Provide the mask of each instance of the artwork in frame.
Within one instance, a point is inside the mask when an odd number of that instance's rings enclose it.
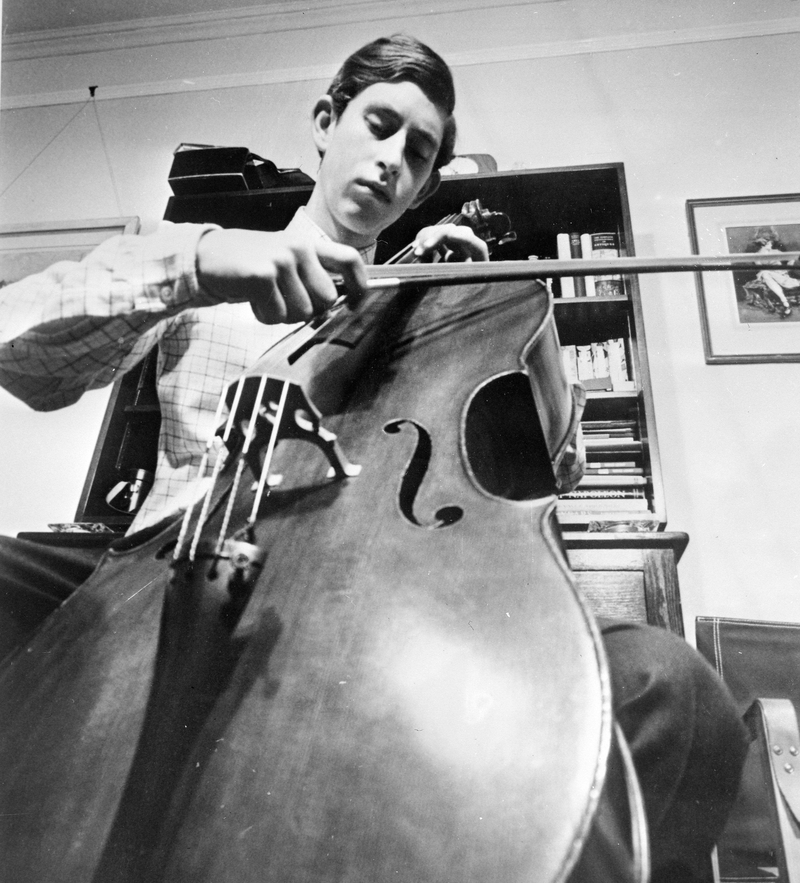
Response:
[[[139,217],[132,216],[81,221],[42,222],[14,225],[0,225],[0,287],[42,270],[54,263],[63,260],[79,260],[103,241],[119,233],[138,233],[140,224]]]
[[[740,253],[776,254],[775,265],[763,270],[696,273],[697,290],[706,362],[712,364],[800,361],[800,267],[794,267],[781,256],[782,252],[800,252],[800,193],[777,195],[687,200],[687,214],[693,254],[716,255]]]

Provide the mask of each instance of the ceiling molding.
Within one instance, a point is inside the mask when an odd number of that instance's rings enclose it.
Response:
[[[246,8],[222,11],[158,17],[89,26],[6,35],[3,41],[3,61],[11,61],[179,43],[313,29],[383,20],[468,12],[474,10],[486,11],[485,0],[438,0],[433,9],[430,0],[404,0],[400,14],[395,4],[379,0],[351,0],[343,3],[338,0],[307,0],[301,6],[292,0],[281,0],[266,7]],[[564,0],[505,0],[494,8],[509,8],[566,2]]]
[[[691,29],[647,33],[506,47],[490,47],[445,54],[446,60],[453,68],[546,58],[649,49],[668,46],[785,35],[800,32],[800,17],[742,23]],[[97,88],[95,100],[119,100],[178,93],[259,86],[298,81],[330,80],[339,65],[316,65],[243,73],[103,87]],[[88,100],[87,89],[83,89],[5,97],[2,102],[2,110],[62,104],[82,103]]]

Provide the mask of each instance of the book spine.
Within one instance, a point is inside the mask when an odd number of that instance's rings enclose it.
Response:
[[[611,460],[607,461],[595,460],[587,460],[588,468],[598,470],[637,470],[643,473],[643,470],[637,465],[635,460]]]
[[[635,385],[630,377],[624,339],[619,338],[607,340],[607,346],[609,365],[609,371],[612,383],[612,388],[616,391],[631,390],[635,388]]]
[[[588,488],[608,488],[631,487],[642,487],[646,485],[647,479],[642,475],[596,475],[586,474],[581,480],[578,486],[579,491]]]
[[[570,383],[575,383],[579,381],[577,362],[577,352],[575,346],[561,346],[564,368],[567,379]]]
[[[595,259],[609,259],[619,257],[619,244],[617,234],[612,232],[591,234],[592,248],[591,256]],[[597,275],[595,279],[596,295],[601,296],[622,296],[624,292],[621,275]]]
[[[592,360],[594,376],[595,380],[600,382],[599,385],[606,389],[612,389],[611,378],[609,368],[609,362],[605,343],[599,342],[593,342],[591,346]]]
[[[579,488],[568,493],[561,495],[560,499],[570,500],[585,499],[592,499],[596,500],[609,499],[645,499],[645,492],[640,488],[626,488],[622,489],[608,488],[591,488],[581,489]]]
[[[625,419],[617,421],[597,421],[587,420],[582,422],[585,432],[589,434],[606,437],[611,436],[619,436],[623,435],[633,437],[638,428],[638,424],[632,420]]]
[[[639,440],[628,438],[600,438],[596,439],[585,435],[584,442],[587,451],[591,450],[605,452],[620,451],[629,453],[640,452],[642,449],[642,444]]]
[[[595,515],[609,510],[620,511],[648,511],[648,501],[644,499],[609,499],[605,500],[567,499],[562,498],[557,500],[557,511],[573,515],[583,513]]]
[[[557,255],[559,260],[571,260],[570,238],[568,233],[561,233],[557,235]],[[575,297],[575,292],[574,279],[571,277],[561,277],[560,281],[561,297]]]
[[[583,258],[591,258],[592,252],[591,234],[587,234],[580,235],[580,240],[581,254]],[[596,296],[595,278],[592,276],[585,276],[584,280],[586,292],[586,296]]]
[[[639,467],[599,467],[587,466],[585,469],[585,476],[623,476],[627,475],[634,476],[643,476],[644,472],[643,468]]]
[[[581,234],[577,232],[570,232],[569,236],[570,252],[570,259],[579,260],[583,257],[581,245]],[[586,297],[586,286],[584,277],[578,276],[573,279],[573,281],[576,297]]]
[[[594,377],[594,369],[592,360],[591,345],[577,345],[576,348],[577,371],[578,379],[585,385],[589,386]]]

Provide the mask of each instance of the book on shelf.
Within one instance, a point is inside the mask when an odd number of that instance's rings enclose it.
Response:
[[[587,345],[578,345],[575,347],[577,354],[577,365],[578,379],[583,382],[594,378],[594,362],[592,356],[591,344]]]
[[[590,514],[594,517],[599,513],[611,510],[616,511],[649,511],[648,500],[643,498],[631,499],[608,499],[598,500],[566,499],[562,497],[557,500],[557,511],[572,514]]]
[[[598,382],[598,388],[608,389],[612,389],[612,381],[609,369],[609,361],[606,342],[594,342],[590,344],[594,379]]]
[[[557,505],[559,511],[584,512],[601,512],[609,510],[641,511],[649,509],[649,502],[645,496],[630,497],[584,497],[567,494],[558,498]]]
[[[598,470],[609,469],[613,470],[622,469],[641,469],[636,460],[614,460],[606,461],[589,459],[587,454],[587,468]]]
[[[570,383],[578,382],[577,350],[575,346],[562,346],[561,349],[564,369],[567,379]]]
[[[570,382],[580,381],[587,390],[591,389],[610,391],[629,391],[635,389],[635,384],[630,378],[625,350],[625,341],[620,338],[586,344],[568,345],[561,347],[565,373]]]
[[[559,233],[557,236],[557,256],[559,260],[571,260],[570,238],[568,233]],[[562,298],[571,298],[576,296],[575,290],[574,277],[561,277],[560,281],[560,290]]]
[[[591,465],[587,465],[584,471],[586,476],[596,475],[597,476],[616,476],[614,475],[624,476],[628,475],[633,476],[640,476],[645,474],[643,468],[634,466],[628,467],[596,467]]]
[[[570,259],[579,260],[583,258],[581,242],[581,234],[577,232],[569,232]],[[585,278],[581,276],[577,276],[573,278],[574,291],[576,297],[586,297],[587,293],[586,288]]]
[[[619,236],[614,232],[591,233],[591,244],[592,248],[591,255],[592,259],[611,259],[620,257]],[[597,275],[595,279],[595,287],[597,296],[620,296],[624,294],[624,289],[621,275]]]
[[[607,488],[605,489],[628,487],[641,487],[646,485],[647,479],[642,475],[634,474],[594,475],[585,473],[577,487],[577,490],[584,490],[587,488]]]
[[[619,235],[615,232],[585,233],[573,231],[556,234],[558,260],[605,259],[620,257]],[[560,281],[561,297],[610,296],[624,296],[624,285],[621,275],[562,277]]]
[[[627,499],[646,498],[645,490],[641,487],[625,487],[621,488],[601,487],[580,487],[580,486],[565,494],[561,495],[561,499],[595,499],[614,498]]]
[[[622,429],[634,432],[639,428],[639,424],[634,420],[582,420],[581,425],[585,431],[593,431],[602,432],[609,429]]]
[[[609,367],[609,374],[611,378],[612,388],[619,391],[635,389],[635,385],[630,376],[624,338],[609,339],[605,344]]]
[[[584,435],[584,444],[587,451],[595,451],[610,452],[615,451],[637,453],[642,451],[642,443],[640,440],[628,438],[594,438]]]
[[[591,234],[580,234],[580,240],[581,254],[583,258],[591,258],[592,254]],[[588,297],[596,296],[596,292],[595,277],[591,276],[584,277],[585,293]]]
[[[638,429],[634,426],[623,425],[598,428],[586,424],[582,424],[584,435],[598,438],[636,437]]]

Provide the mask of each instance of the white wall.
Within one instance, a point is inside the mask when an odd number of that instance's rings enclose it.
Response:
[[[407,18],[389,18],[388,4],[341,7],[318,0],[313,25],[288,13],[247,21],[247,28],[201,17],[198,25],[108,35],[71,34],[68,52],[59,41],[6,41],[3,57],[4,108],[0,125],[0,216],[4,223],[140,214],[145,230],[152,229],[166,205],[171,152],[180,141],[245,145],[285,166],[299,165],[313,176],[316,162],[307,129],[307,111],[345,54],[376,35],[405,29],[428,41],[453,64],[459,93],[460,151],[493,153],[502,170],[614,161],[625,162],[637,254],[664,256],[688,254],[686,199],[796,192],[800,174],[797,56],[800,7],[792,0],[738,4],[730,0],[640,3],[635,0],[563,0],[492,7],[492,16],[470,2],[406,3]],[[800,364],[708,366],[704,361],[694,281],[690,274],[642,278],[642,290],[670,527],[692,536],[679,572],[687,625],[698,613],[800,621],[798,524],[800,425],[792,406],[800,397]],[[103,394],[58,416],[26,415],[2,399],[0,530],[10,532],[72,517],[100,419]],[[88,85],[99,85],[96,107],[86,106],[16,182],[9,184],[76,113],[88,92]],[[116,201],[98,128],[98,115],[119,195]],[[61,418],[67,426],[33,431]]]

